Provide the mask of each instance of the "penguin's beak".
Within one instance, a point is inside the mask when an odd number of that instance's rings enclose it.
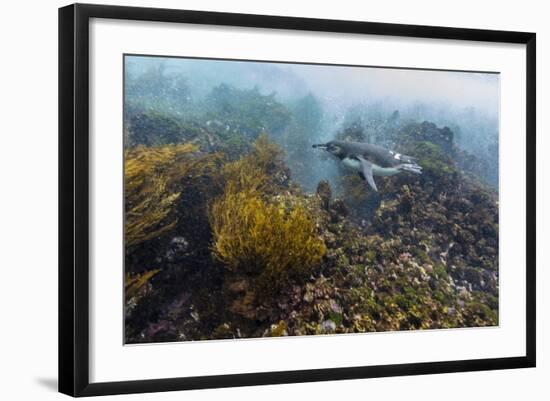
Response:
[[[315,148],[320,148],[326,150],[327,150],[327,144],[313,144],[312,147]]]

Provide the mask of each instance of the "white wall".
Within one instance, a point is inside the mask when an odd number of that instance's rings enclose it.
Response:
[[[0,66],[1,126],[0,169],[0,254],[2,281],[0,287],[0,393],[3,399],[49,400],[65,397],[55,392],[57,368],[57,57],[57,7],[67,4],[61,1],[31,1],[3,3],[0,42],[3,51]],[[194,400],[228,399],[251,400],[309,399],[331,400],[340,398],[430,400],[499,399],[520,399],[541,400],[550,397],[548,352],[546,328],[550,299],[543,291],[549,276],[544,270],[546,258],[550,256],[545,236],[550,236],[549,215],[542,206],[550,201],[550,190],[544,179],[550,170],[550,161],[544,158],[550,148],[549,138],[543,134],[549,130],[549,118],[542,112],[548,108],[550,89],[546,73],[550,48],[550,27],[543,1],[527,0],[517,2],[463,0],[452,2],[422,0],[380,1],[374,2],[343,0],[329,2],[285,0],[266,2],[240,0],[136,1],[108,1],[113,4],[165,7],[387,22],[511,30],[536,31],[538,46],[538,111],[538,262],[538,365],[537,369],[376,379],[234,389],[208,390],[180,393],[126,396],[125,399],[175,400],[184,397]]]

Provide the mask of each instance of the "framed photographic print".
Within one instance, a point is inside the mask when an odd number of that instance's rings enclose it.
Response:
[[[59,9],[59,391],[74,396],[83,396],[530,367],[535,366],[535,33],[530,33],[207,12],[75,4]]]

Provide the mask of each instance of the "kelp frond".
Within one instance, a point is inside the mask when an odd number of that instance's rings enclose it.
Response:
[[[306,272],[314,265],[319,262],[326,251],[323,241],[316,236],[314,223],[304,207],[299,204],[287,212],[282,204],[270,204],[251,191],[234,193],[229,192],[213,204],[211,211],[211,221],[214,237],[214,255],[225,264],[229,270],[236,272],[250,272],[277,279],[296,273]]]
[[[234,162],[228,163],[223,167],[222,174],[226,192],[252,191],[257,193],[266,192],[271,184],[271,176],[278,164],[282,161],[283,151],[277,144],[270,142],[265,132],[255,140],[253,151],[247,155]]]
[[[141,289],[146,285],[153,276],[160,272],[160,269],[155,269],[153,270],[143,272],[145,273],[135,275],[131,275],[127,272],[125,279],[125,296],[127,301],[138,294]]]
[[[210,210],[210,221],[214,238],[213,253],[230,271],[238,273],[249,273],[279,280],[292,274],[307,272],[312,266],[320,261],[326,250],[323,241],[316,236],[315,224],[304,206],[299,202],[289,209],[280,199],[278,203],[267,201],[274,198],[268,195],[273,188],[272,176],[275,170],[280,166],[282,151],[279,146],[269,141],[264,133],[255,142],[253,152],[237,161],[225,165],[222,173],[225,183],[224,194],[213,203]]]
[[[181,194],[181,180],[187,177],[202,174],[206,169],[212,168],[218,155],[198,155],[196,146],[185,143],[184,144],[150,147],[140,146],[125,151],[125,234],[126,246],[130,247],[160,236],[173,228],[177,221],[173,213],[175,205]]]

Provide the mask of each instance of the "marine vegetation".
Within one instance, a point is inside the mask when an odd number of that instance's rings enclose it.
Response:
[[[417,330],[494,326],[499,324],[499,233],[498,168],[498,125],[480,112],[448,111],[447,106],[384,101],[342,102],[335,106],[332,92],[321,96],[288,69],[242,63],[226,72],[220,62],[168,60],[164,66],[142,67],[137,57],[127,81],[124,123],[125,289],[125,343],[135,343]],[[376,192],[358,174],[327,153],[312,149],[312,144],[326,144],[333,140],[367,142],[413,157],[423,174],[402,173],[377,179]],[[484,135],[471,146],[465,145],[478,129]],[[260,80],[264,73],[276,82]]]
[[[149,147],[140,146],[126,150],[124,167],[125,177],[125,241],[128,248],[153,238],[158,237],[174,228],[177,221],[177,216],[174,212],[175,205],[181,194],[180,180],[184,177],[200,175],[204,173],[213,166],[216,155],[198,155],[196,145],[184,144]]]
[[[167,146],[160,148],[151,148],[139,147],[125,152],[125,208],[126,212],[125,227],[125,235],[126,245],[130,247],[151,238],[156,237],[174,227],[175,219],[167,219],[174,205],[180,194],[176,189],[172,178],[176,159],[189,154],[196,149],[192,146],[184,144],[175,146]]]
[[[290,121],[290,113],[287,108],[275,99],[275,92],[268,95],[262,95],[257,87],[249,90],[242,90],[226,84],[222,84],[212,89],[205,100],[207,113],[206,117],[213,121],[223,122],[221,134],[225,136],[230,136],[236,132],[248,139],[254,140],[260,133],[266,130],[275,135],[282,133]]]
[[[211,212],[211,221],[214,238],[213,250],[216,257],[220,259],[229,270],[249,274],[257,274],[266,279],[272,279],[272,285],[280,285],[287,275],[307,273],[312,266],[319,263],[326,250],[323,241],[315,234],[315,224],[304,207],[299,204],[287,211],[284,204],[272,204],[250,191],[233,192],[229,191],[214,203]]]
[[[262,286],[261,291],[266,292],[270,288],[275,290],[288,284],[288,278],[307,275],[311,267],[319,263],[326,250],[323,242],[317,235],[314,221],[299,198],[288,193],[284,196],[270,196],[285,183],[286,177],[279,181],[278,167],[283,166],[281,149],[267,139],[267,135],[263,134],[256,141],[252,152],[238,160],[225,165],[222,171],[225,187],[223,195],[213,202],[210,212],[210,219],[213,235],[213,254],[226,268],[237,276],[248,276],[248,281],[253,280],[255,286]]]
[[[283,168],[284,164],[282,157],[283,153],[280,147],[269,140],[265,133],[259,136],[255,142],[250,153],[233,162],[228,163],[224,165],[221,174],[226,193],[249,192],[256,194],[268,192],[272,191],[277,184],[282,184],[288,179]]]

